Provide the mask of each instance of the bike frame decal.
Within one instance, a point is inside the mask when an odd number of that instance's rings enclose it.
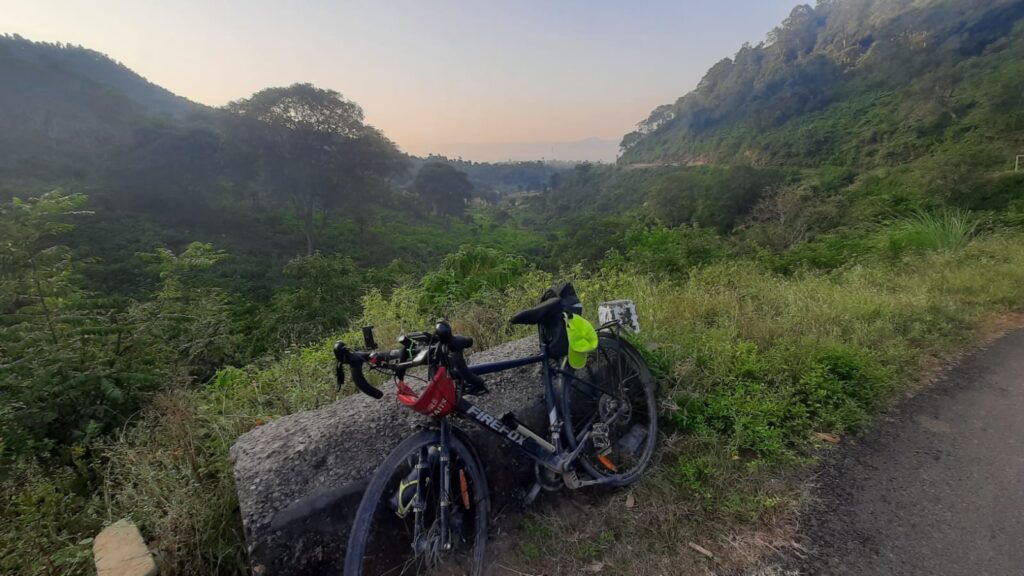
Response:
[[[509,441],[533,460],[546,467],[556,471],[560,469],[561,460],[558,455],[554,453],[553,448],[549,443],[546,447],[534,439],[535,434],[524,434],[506,425],[499,419],[488,413],[484,410],[460,397],[456,408],[457,412],[472,420],[485,429]]]
[[[511,429],[499,420],[476,406],[467,402],[468,406],[466,414],[474,418],[477,422],[501,435],[504,435],[507,439],[520,446],[524,444],[526,437],[518,432],[517,430]]]

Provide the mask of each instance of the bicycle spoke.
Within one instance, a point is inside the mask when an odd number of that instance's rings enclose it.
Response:
[[[617,397],[616,394],[603,387],[578,377],[574,374],[559,371],[564,377],[580,383],[586,386],[592,390],[596,390],[599,394],[595,396],[591,394],[586,394],[592,399],[596,400],[600,398],[600,394],[609,395],[607,396]]]
[[[576,434],[576,441],[581,442],[584,435],[589,431],[591,427],[598,418],[598,414],[595,410],[587,420],[587,422],[577,427],[578,432]]]

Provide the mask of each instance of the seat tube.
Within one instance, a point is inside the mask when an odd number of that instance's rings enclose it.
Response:
[[[555,448],[557,454],[561,452],[560,439],[561,424],[559,420],[559,414],[557,408],[557,392],[555,389],[550,362],[551,359],[548,354],[547,348],[543,343],[542,338],[543,372],[543,377],[545,390],[546,408],[548,412],[549,424],[549,432],[552,444]]]

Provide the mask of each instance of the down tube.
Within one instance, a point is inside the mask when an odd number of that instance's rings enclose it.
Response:
[[[500,419],[496,418],[477,406],[469,402],[464,398],[459,398],[456,408],[459,413],[471,419],[484,428],[506,439],[540,464],[552,470],[559,470],[559,460],[552,445],[520,423],[512,421],[513,426],[509,426]]]

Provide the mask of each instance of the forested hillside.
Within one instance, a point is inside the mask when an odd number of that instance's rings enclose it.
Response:
[[[863,168],[912,162],[934,154],[969,158],[994,170],[1012,168],[1012,155],[1020,152],[1024,119],[1018,101],[1024,86],[1024,4],[1018,0],[985,0],[973,2],[950,0],[824,0],[814,7],[800,6],[762,44],[746,46],[710,69],[693,92],[656,109],[622,140],[623,163],[654,162],[815,166],[830,165]]]
[[[797,8],[766,40],[716,64],[694,91],[656,110],[622,141],[624,155],[616,165],[488,164],[440,157],[412,158],[365,120],[361,107],[337,92],[305,84],[265,89],[216,110],[180,99],[94,51],[0,37],[0,517],[0,573],[77,574],[88,570],[90,539],[104,523],[130,514],[159,553],[166,574],[249,573],[227,450],[237,436],[269,419],[334,401],[330,344],[337,337],[359,344],[358,325],[376,325],[380,342],[444,316],[485,347],[525,333],[506,321],[557,279],[573,279],[591,317],[602,299],[633,298],[638,304],[647,358],[661,380],[664,440],[654,472],[635,492],[640,508],[657,505],[658,522],[615,504],[567,523],[544,514],[528,515],[507,553],[530,573],[576,574],[600,562],[655,574],[700,572],[677,544],[704,534],[782,532],[801,496],[788,479],[817,456],[821,442],[863,430],[875,410],[944,354],[971,341],[973,331],[991,315],[1022,309],[1024,291],[1024,173],[1013,172],[1014,155],[1024,154],[1024,0],[829,0]],[[742,568],[768,548],[751,540],[718,550],[723,569]]]
[[[0,116],[0,169],[3,175],[0,190],[12,190],[15,186],[71,179],[80,179],[99,167],[101,160],[111,148],[128,143],[133,129],[147,118],[180,119],[199,111],[201,107],[152,84],[125,67],[96,52],[80,47],[35,43],[16,36],[0,36],[0,107],[6,112]]]

